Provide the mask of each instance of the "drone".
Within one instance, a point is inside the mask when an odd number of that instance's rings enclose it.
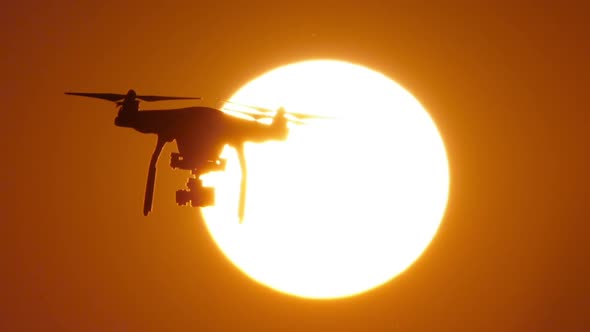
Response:
[[[215,205],[214,187],[204,187],[200,176],[207,173],[225,170],[226,159],[219,158],[223,149],[227,144],[237,151],[241,171],[240,192],[238,206],[238,217],[241,224],[245,213],[245,207],[247,170],[244,149],[245,142],[260,143],[270,141],[283,141],[287,139],[289,131],[287,124],[290,122],[300,124],[305,123],[309,119],[325,119],[329,117],[298,113],[286,112],[283,106],[275,111],[261,107],[245,105],[229,102],[225,103],[243,106],[241,110],[224,108],[226,112],[211,107],[192,107],[156,110],[139,110],[139,100],[149,102],[169,100],[191,100],[202,99],[198,97],[183,97],[138,95],[131,89],[125,94],[68,92],[64,94],[102,99],[116,103],[119,108],[114,124],[120,127],[132,128],[141,133],[157,135],[157,142],[149,164],[143,210],[144,217],[148,215],[152,209],[157,163],[161,152],[166,143],[176,141],[178,151],[171,154],[170,166],[174,169],[187,170],[191,172],[185,189],[176,190],[176,203],[181,206],[203,207]],[[262,123],[260,119],[271,119],[270,124]],[[242,115],[236,117],[232,113]]]

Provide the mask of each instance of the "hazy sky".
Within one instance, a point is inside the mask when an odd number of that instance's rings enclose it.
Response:
[[[336,2],[250,2],[147,1],[15,1],[0,10],[2,97],[1,221],[0,331],[159,331],[166,330],[327,331],[397,331],[581,331],[590,329],[589,244],[589,112],[587,103],[590,49],[588,10],[578,5],[550,5],[537,1],[487,5],[407,6],[381,1]],[[213,107],[217,98],[226,98],[253,77],[277,66],[311,58],[331,58],[359,63],[384,73],[411,91],[431,113],[446,143],[451,169],[451,192],[447,212],[437,236],[424,254],[408,271],[385,286],[361,296],[335,301],[312,301],[283,296],[248,279],[223,258],[193,209],[176,207],[173,191],[184,186],[184,173],[159,172],[153,215],[144,219],[141,210],[147,166],[156,138],[113,126],[114,108],[108,102],[63,96],[64,91],[126,92],[130,87],[143,94],[200,95]]]

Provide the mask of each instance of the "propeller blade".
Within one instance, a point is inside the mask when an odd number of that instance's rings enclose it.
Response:
[[[289,121],[300,124],[306,124],[306,122],[288,113],[286,113],[285,116],[285,118]]]
[[[184,97],[164,96],[159,96],[143,95],[139,95],[135,98],[145,101],[150,102],[156,101],[173,100],[198,100],[202,98],[198,97]]]
[[[240,116],[244,116],[249,118],[253,120],[257,120],[261,118],[268,117],[263,115],[257,114],[252,114],[235,110],[224,108],[223,110],[229,114],[236,113],[240,114]]]
[[[273,115],[264,113],[256,110],[245,110],[229,108],[227,106],[222,109],[233,112],[237,112],[254,116],[258,116],[258,118],[266,117],[271,118],[272,118]]]
[[[276,113],[276,111],[261,107],[257,106],[247,105],[230,101],[227,101],[227,103],[230,103],[236,105],[253,109],[263,113]]]
[[[273,116],[246,111],[234,110],[226,108],[223,109],[227,111],[231,112],[243,114],[248,116],[256,120],[263,119],[271,119],[274,117]],[[305,124],[306,122],[298,118],[287,113],[285,116],[287,119],[289,121],[300,124]]]
[[[271,118],[273,117],[265,114],[256,113],[249,111],[235,110],[230,108],[224,107],[223,110],[227,112],[236,113],[238,113],[249,116],[250,117],[255,120],[257,120],[265,118]]]
[[[265,114],[261,112],[250,110],[244,110],[234,109],[226,107],[225,107],[222,109],[229,111],[235,112],[239,112],[245,114],[262,116],[267,117],[272,117],[272,115]]]
[[[285,111],[285,114],[291,115],[299,119],[299,120],[308,119],[335,119],[335,117],[327,116],[316,115],[310,114],[300,113]],[[276,110],[272,110],[265,108],[256,106],[248,105],[237,103],[231,101],[227,101],[227,103],[229,103],[253,109],[263,113],[272,113],[272,115],[267,116],[271,117],[275,115],[277,111]],[[248,111],[242,111],[246,113]]]
[[[91,93],[69,92],[65,92],[66,95],[72,95],[88,97],[95,98],[116,102],[125,98],[126,95],[119,94],[105,93]]]
[[[299,113],[287,112],[287,114],[294,116],[300,119],[335,119],[335,117],[327,116],[315,115],[311,114]]]

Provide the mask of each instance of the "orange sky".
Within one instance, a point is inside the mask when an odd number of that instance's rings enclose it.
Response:
[[[590,328],[590,298],[588,254],[590,180],[587,142],[590,129],[587,101],[590,51],[588,9],[572,6],[543,5],[540,1],[514,5],[409,7],[392,5],[385,1],[359,1],[353,5],[331,2],[278,4],[221,1],[214,5],[190,1],[119,2],[109,1],[15,2],[0,12],[2,125],[1,220],[0,331],[179,331],[198,330],[297,331],[396,330],[405,331],[581,331]],[[450,160],[452,186],[448,209],[439,233],[421,259],[394,281],[365,295],[338,301],[318,302],[287,297],[250,281],[221,256],[192,209],[176,207],[173,191],[184,186],[184,174],[167,170],[165,163],[170,146],[162,154],[153,214],[145,219],[141,213],[145,177],[155,138],[112,126],[115,109],[107,102],[63,96],[64,91],[126,92],[130,87],[143,94],[200,95],[215,107],[215,98],[226,98],[244,83],[275,66],[311,58],[331,58],[363,64],[387,75],[407,88],[429,109],[444,138]],[[164,102],[163,107],[187,104]]]

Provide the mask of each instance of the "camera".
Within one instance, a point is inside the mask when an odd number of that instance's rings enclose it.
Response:
[[[201,207],[214,205],[215,201],[215,195],[214,188],[210,187],[203,187],[201,179],[190,178],[187,183],[187,187],[188,189],[176,191],[176,201],[178,205],[186,205],[190,203],[192,207]]]

